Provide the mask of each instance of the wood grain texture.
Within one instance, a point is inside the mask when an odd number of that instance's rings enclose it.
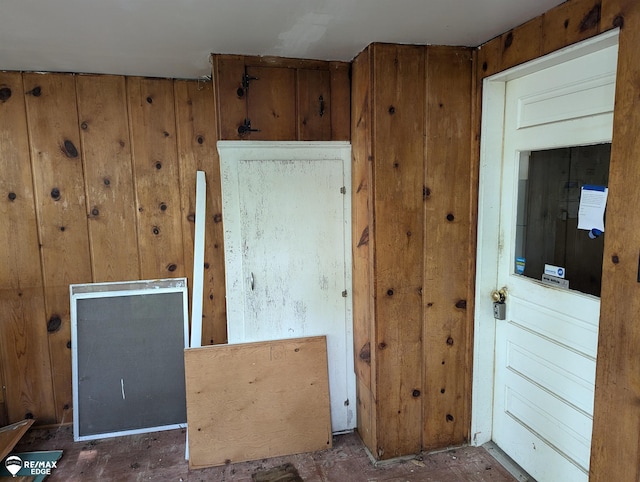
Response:
[[[374,322],[374,298],[372,288],[374,240],[370,232],[373,227],[372,195],[372,150],[371,69],[370,48],[367,48],[354,59],[352,101],[353,112],[352,139],[352,232],[353,273],[352,275],[355,370],[357,380],[358,414],[358,431],[369,449],[375,451],[376,441],[376,413],[373,398],[376,388],[372,372],[375,368],[375,341],[372,337]]]
[[[212,55],[213,79],[215,88],[217,116],[218,121],[217,126],[219,138],[223,140],[237,140],[241,138],[238,132],[238,128],[244,121],[248,114],[246,97],[247,93],[242,86],[242,79],[245,72],[245,61],[243,56],[231,55]]]
[[[374,267],[376,282],[374,287],[376,324],[375,335],[377,395],[377,457],[386,459],[417,452],[421,450],[422,382],[421,364],[422,356],[422,286],[423,232],[424,118],[415,108],[425,103],[424,82],[424,47],[375,44],[373,48],[373,119],[375,143],[373,147],[374,232],[369,235],[375,237]]]
[[[212,84],[198,81],[175,81],[174,86],[176,109],[177,138],[182,202],[182,221],[185,267],[189,281],[188,286],[192,287],[194,239],[196,171],[205,171],[207,186],[205,233],[204,283],[203,296],[203,344],[215,344],[227,342],[225,295],[225,273],[220,172],[219,158],[216,146],[217,138],[217,122]]]
[[[602,0],[573,0],[562,4],[542,16],[542,30],[543,34],[541,54],[546,54],[600,33],[601,29],[601,18]]]
[[[247,116],[251,123],[251,127],[259,131],[246,133],[242,138],[254,140],[296,140],[296,70],[282,67],[247,67],[247,74],[258,79],[251,82],[247,94]]]
[[[331,422],[330,417],[326,344],[326,337],[313,337],[278,341],[212,346],[185,350],[189,459],[189,468],[199,468],[284,455],[321,450],[332,446]]]
[[[351,139],[351,107],[350,103],[351,95],[350,64],[345,62],[332,62],[328,65],[331,77],[331,140],[343,140],[347,141]]]
[[[185,275],[181,217],[180,176],[176,142],[175,109],[173,94],[173,82],[169,80],[129,77],[127,81],[127,92],[131,129],[131,138],[137,206],[138,242],[141,278],[148,279],[175,277],[181,277]]]
[[[424,288],[423,292],[424,314],[424,339],[429,341],[424,345],[424,391],[423,450],[462,444],[469,440],[471,379],[472,315],[467,306],[473,261],[470,247],[473,243],[470,226],[472,199],[471,131],[472,75],[471,50],[466,48],[426,47],[426,120],[427,130],[425,152]]]
[[[640,192],[637,188],[640,176],[637,160],[640,155],[638,88],[640,84],[640,59],[637,54],[640,43],[640,3],[633,1],[602,2],[607,18],[622,15],[624,24],[620,34],[612,149],[611,154],[603,270],[599,340],[597,365],[590,479],[595,482],[614,480],[634,481],[640,479],[640,413],[637,408],[640,397],[640,330],[634,321],[640,309],[640,286],[637,282],[638,270],[638,247],[640,243],[640,214],[637,209],[629,209],[640,204]],[[623,423],[611,423],[614,419]]]
[[[72,404],[71,379],[70,324],[68,284],[90,282],[92,278],[87,220],[87,211],[77,112],[75,76],[63,74],[24,74],[24,81],[32,165],[34,180],[45,293],[46,319],[41,321],[40,337],[47,333],[51,363],[51,376],[55,398],[56,420],[63,420]],[[36,383],[48,383],[48,378],[38,378]]]
[[[297,139],[302,141],[309,140],[315,140],[326,141],[331,140],[332,126],[332,118],[331,73],[327,70],[297,69],[297,107],[296,111],[297,129]]]
[[[76,76],[76,83],[82,154],[86,187],[93,282],[133,280],[140,278],[139,268],[135,200],[133,181],[125,78],[120,76]]]
[[[0,460],[4,460],[5,457],[10,454],[13,449],[22,437],[33,424],[35,420],[31,419],[32,420],[25,420],[0,428]]]

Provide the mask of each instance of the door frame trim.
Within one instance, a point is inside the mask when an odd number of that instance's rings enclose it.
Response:
[[[617,44],[620,30],[615,29],[497,74],[483,80],[478,200],[476,268],[474,324],[471,437],[470,444],[479,446],[492,440],[494,372],[495,368],[495,323],[490,295],[497,282],[498,255],[504,241],[500,239],[499,230],[500,204],[500,190],[495,190],[495,182],[490,184],[488,179],[495,179],[496,173],[502,174],[503,136],[506,82]]]

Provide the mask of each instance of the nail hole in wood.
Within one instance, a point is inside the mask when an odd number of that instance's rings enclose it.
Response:
[[[14,201],[16,198],[17,197],[15,193],[14,192],[9,192],[8,197],[8,198],[10,201]]]
[[[452,337],[448,337],[446,343],[448,344],[446,345],[452,346],[454,343],[454,341]]]
[[[387,295],[389,296],[393,296],[394,294],[394,293],[393,289],[388,289],[387,291]]]
[[[416,389],[414,389],[412,393],[412,396],[415,398],[419,397],[421,394],[420,390]]]
[[[450,213],[448,215],[447,213],[446,219],[451,222],[455,219],[454,215]]]
[[[41,87],[39,86],[37,86],[28,92],[26,93],[30,95],[31,95],[35,97],[39,97],[41,94]]]
[[[94,216],[98,216],[99,214],[99,210],[97,208],[93,208],[91,212],[92,215]]]
[[[160,231],[158,227],[156,226],[154,226],[152,230],[153,234],[155,235],[159,235],[160,233]]]
[[[170,136],[169,132],[165,131],[163,133],[164,137],[168,137]]]
[[[488,65],[486,61],[484,62],[483,62],[482,66],[482,70],[486,72],[488,69]]]
[[[618,264],[619,263],[619,259],[618,255],[613,255],[611,259],[614,264]]]
[[[81,128],[82,130],[86,130],[88,129],[88,125],[86,121],[81,123]]]
[[[392,105],[391,105],[388,110],[389,114],[391,115],[395,114],[395,110],[396,111],[394,106]]]
[[[110,180],[108,178],[104,178],[103,182],[105,186],[109,186],[110,184]]]
[[[156,162],[155,167],[156,169],[160,170],[162,167],[162,163],[160,162]]]
[[[446,420],[449,422],[453,422],[454,421],[454,417],[450,414],[447,414],[446,416]]]
[[[162,211],[166,211],[167,209],[167,205],[165,203],[161,203],[160,206],[160,210]]]
[[[60,199],[61,195],[60,190],[57,188],[53,188],[50,194],[53,199],[57,201],[58,200]]]
[[[202,136],[198,136],[197,139],[197,143],[201,145],[204,143],[204,137]]]
[[[440,391],[441,394],[444,394],[445,392],[445,388],[442,388]]]
[[[146,98],[147,103],[152,104],[153,101],[152,96],[151,98],[150,96]]]
[[[60,226],[59,230],[62,232],[64,232],[66,230],[65,226]]]

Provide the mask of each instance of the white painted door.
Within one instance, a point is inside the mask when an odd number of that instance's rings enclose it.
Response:
[[[506,287],[506,321],[495,321],[495,378],[492,434],[496,443],[539,482],[587,481],[591,440],[596,356],[600,302],[598,297],[573,290],[550,286],[537,279],[517,273],[516,258],[522,256],[526,230],[533,228],[525,213],[523,190],[527,189],[534,156],[555,149],[611,142],[617,47],[613,46],[507,82],[504,116],[504,138],[501,182],[496,175],[496,188],[500,189],[499,232],[496,288]],[[584,181],[567,177],[567,181],[558,187],[567,197],[571,187],[578,186]],[[567,227],[567,213],[557,223]],[[588,230],[575,235],[588,237]],[[544,260],[553,266],[553,259]],[[491,303],[487,295],[484,302]]]
[[[223,203],[227,289],[228,338],[230,343],[235,343],[323,335],[327,336],[332,424],[334,433],[349,430],[355,427],[355,374],[353,368],[351,302],[350,205],[346,189],[349,185],[350,149],[346,143],[279,143],[219,143],[223,181]]]

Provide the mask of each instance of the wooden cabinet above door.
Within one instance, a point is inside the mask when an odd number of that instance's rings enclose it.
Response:
[[[226,140],[350,140],[350,63],[336,62],[214,54],[212,58],[213,71],[218,117],[219,139]]]

